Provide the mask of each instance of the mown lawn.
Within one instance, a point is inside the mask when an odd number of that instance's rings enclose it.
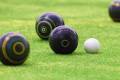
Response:
[[[111,2],[111,0],[61,0],[0,0],[0,36],[7,32],[19,32],[23,34],[28,40],[30,43],[31,47],[31,51],[30,55],[28,59],[25,63],[24,65],[14,67],[12,66],[4,66],[1,62],[0,67],[0,79],[3,80],[119,80],[120,78],[120,41],[120,25],[119,23],[115,23],[109,18],[108,11],[108,7]],[[56,12],[60,14],[64,19],[66,24],[69,25],[76,30],[79,36],[79,45],[75,52],[73,54],[69,55],[57,55],[50,49],[48,41],[44,41],[40,39],[37,35],[35,31],[35,19],[38,15],[43,13],[44,12],[50,12]],[[83,46],[84,41],[89,38],[90,38],[93,37],[99,39],[101,43],[101,49],[99,54],[88,54],[84,51]]]

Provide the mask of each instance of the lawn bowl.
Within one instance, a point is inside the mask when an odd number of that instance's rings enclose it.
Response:
[[[26,60],[29,54],[29,49],[30,51],[29,46],[29,44],[27,40],[20,34],[18,33],[11,32],[9,33],[8,33],[4,35],[0,38],[0,60],[1,60],[3,64],[8,65],[18,65],[23,64]]]
[[[55,27],[59,26],[64,25],[64,21],[63,21],[62,17],[57,14],[52,12],[47,12],[49,13],[45,13],[37,17],[36,22],[36,31],[39,37],[43,39],[48,39],[51,32]]]
[[[51,48],[55,53],[60,54],[70,54],[77,48],[78,44],[78,37],[77,33],[72,29],[68,27],[70,26],[67,26],[63,25],[65,26],[60,26],[55,28],[51,33],[50,35],[49,42]]]
[[[120,22],[120,0],[114,0],[110,6],[109,7],[109,15],[114,22]]]

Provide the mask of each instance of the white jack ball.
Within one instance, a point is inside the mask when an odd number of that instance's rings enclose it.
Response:
[[[97,39],[93,38],[89,38],[91,39],[87,39],[84,43],[84,48],[87,53],[98,53],[100,49],[100,43]]]

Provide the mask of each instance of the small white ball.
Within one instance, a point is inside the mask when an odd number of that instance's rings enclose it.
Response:
[[[89,38],[91,39],[87,39],[84,43],[84,48],[87,53],[98,53],[100,49],[100,43],[97,39],[93,38]]]

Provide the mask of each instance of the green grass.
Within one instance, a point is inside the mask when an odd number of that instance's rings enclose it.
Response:
[[[88,0],[90,1],[84,0],[32,0],[0,0],[0,36],[7,32],[12,32],[10,31],[19,32],[26,36],[26,37],[30,43],[31,47],[31,51],[30,55],[28,59],[24,65],[14,67],[12,66],[4,66],[1,62],[0,67],[0,79],[3,80],[119,80],[120,70],[120,42],[119,44],[120,38],[120,24],[112,22],[108,15],[108,7],[111,0]],[[36,16],[44,12],[48,12],[49,11],[53,11],[59,13],[64,19],[66,24],[71,26],[76,30],[79,35],[79,45],[75,52],[73,54],[69,55],[57,55],[50,49],[48,41],[44,41],[40,39],[39,38],[36,34],[35,29],[35,20]],[[94,37],[100,40],[101,44],[101,49],[99,54],[88,54],[84,51],[83,46],[84,41],[89,38],[92,38],[90,37]]]

